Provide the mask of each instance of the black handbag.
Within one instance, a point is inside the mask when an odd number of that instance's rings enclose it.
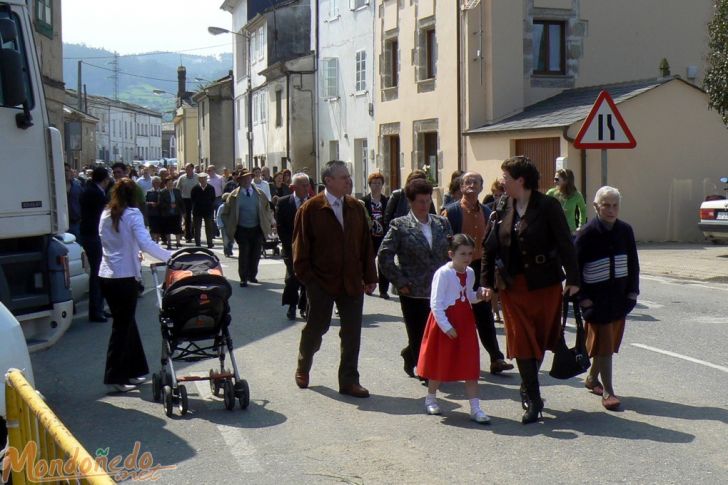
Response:
[[[575,299],[571,299],[564,297],[563,306],[563,312],[560,338],[555,350],[551,369],[549,375],[557,379],[568,379],[583,373],[588,370],[591,365],[585,343],[586,337],[580,309]],[[565,338],[565,330],[570,300],[573,304],[573,308],[577,331],[576,332],[576,341],[574,347],[568,348]]]

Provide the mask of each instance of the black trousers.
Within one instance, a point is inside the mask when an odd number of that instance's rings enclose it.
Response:
[[[408,337],[408,345],[402,350],[402,354],[407,361],[409,367],[416,367],[419,356],[420,348],[430,310],[430,298],[414,298],[406,296],[400,294],[399,298]]]
[[[184,208],[184,237],[187,242],[191,241],[193,237],[192,214],[192,200],[188,198],[187,199],[183,198],[182,201]]]
[[[378,283],[379,293],[382,294],[388,293],[389,286],[390,282],[389,281],[384,274],[377,265],[378,277]],[[383,238],[374,238],[373,236],[372,240],[375,254],[377,253],[381,245]]]
[[[149,371],[141,339],[136,324],[135,315],[138,293],[138,285],[136,278],[100,278],[101,288],[104,296],[109,305],[113,320],[112,329],[108,346],[104,384],[128,384],[130,378],[139,377],[148,373]]]
[[[490,357],[491,363],[505,358],[499,347],[494,321],[492,309],[490,302],[480,302],[472,306],[480,341]],[[480,284],[481,259],[476,259],[469,265],[475,271],[475,281],[474,288],[476,291]]]
[[[87,237],[81,238],[81,243],[86,253],[87,258],[89,262],[90,271],[89,278],[89,299],[88,314],[90,318],[101,317],[104,311],[104,300],[101,289],[98,273],[102,257],[102,245],[99,238]]]
[[[330,324],[334,302],[339,310],[340,325],[341,353],[338,375],[339,387],[345,387],[359,383],[358,358],[360,348],[363,302],[363,293],[357,296],[341,295],[334,296],[329,294],[316,282],[312,282],[306,286],[309,309],[306,323],[302,331],[299,348],[298,365],[298,370],[302,372],[309,372],[312,366],[314,354],[320,349],[323,335],[328,331]]]
[[[241,282],[246,281],[257,276],[263,240],[263,234],[259,226],[252,228],[246,228],[238,226],[235,233],[235,240],[239,248],[238,267],[238,271]]]
[[[282,305],[292,305],[297,306],[299,310],[305,310],[307,304],[306,287],[302,285],[295,275],[293,269],[292,255],[287,254],[284,250],[283,258],[286,268],[284,283],[285,284],[282,296]]]
[[[208,246],[212,246],[216,228],[216,226],[214,222],[212,213],[208,214],[202,215],[193,215],[195,246],[201,246],[201,231],[203,220],[205,224],[205,228],[206,242]]]

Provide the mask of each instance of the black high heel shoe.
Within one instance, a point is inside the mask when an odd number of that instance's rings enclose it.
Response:
[[[543,417],[542,412],[544,405],[543,401],[539,396],[537,399],[528,399],[528,407],[524,413],[522,417],[522,424],[528,424],[536,422]]]

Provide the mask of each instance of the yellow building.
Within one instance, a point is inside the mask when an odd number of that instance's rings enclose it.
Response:
[[[47,108],[50,124],[60,130],[62,135],[64,131],[64,114],[65,86],[63,76],[62,16],[61,7],[61,0],[36,0],[31,2],[34,28],[35,28],[34,37],[40,62]]]
[[[198,164],[200,160],[200,149],[199,132],[198,109],[197,107],[182,101],[181,105],[176,109],[173,121],[175,128],[175,135],[177,146],[177,152],[178,166],[181,167],[189,163]]]

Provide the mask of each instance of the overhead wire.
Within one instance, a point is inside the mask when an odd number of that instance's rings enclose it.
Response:
[[[170,54],[177,54],[220,47],[229,46],[229,42],[225,44],[220,44],[211,46],[188,49],[176,51],[161,51],[144,53],[134,54],[119,54],[118,57],[140,57],[153,55]],[[93,56],[71,57],[63,57],[63,60],[72,60],[95,59],[110,59],[116,57],[113,55],[109,56]]]

